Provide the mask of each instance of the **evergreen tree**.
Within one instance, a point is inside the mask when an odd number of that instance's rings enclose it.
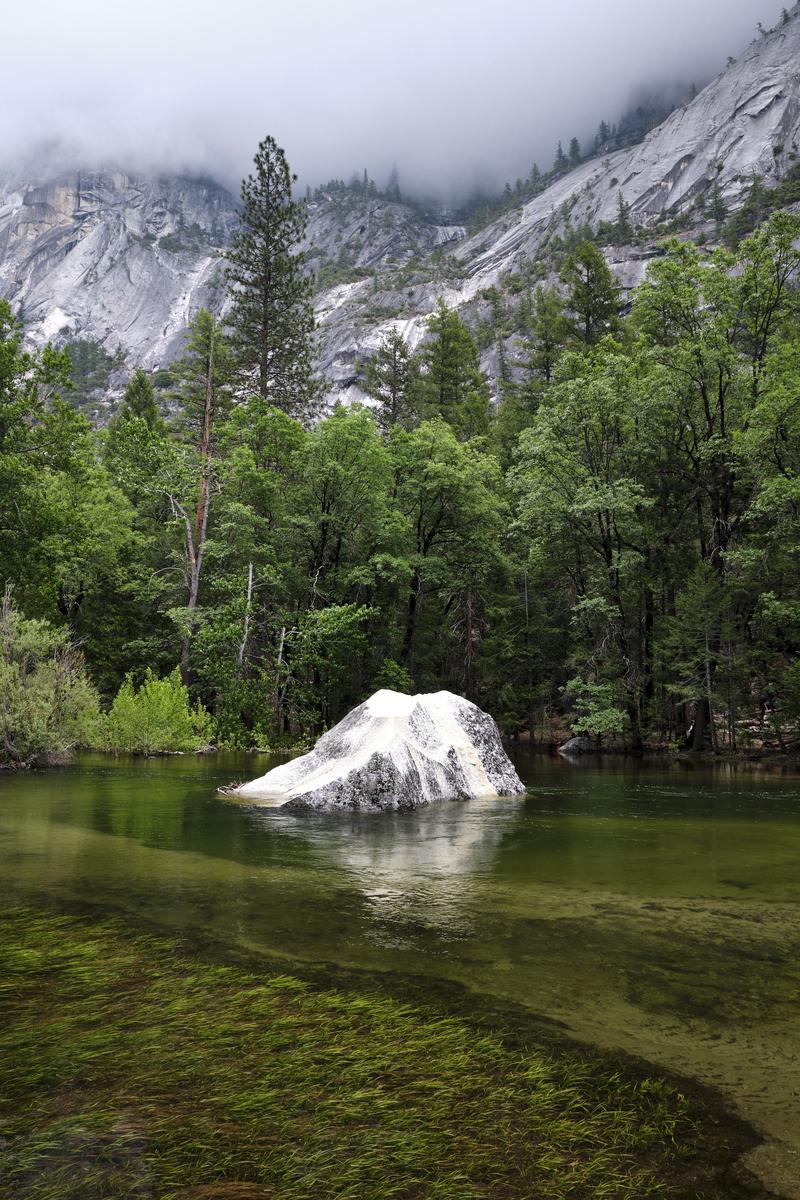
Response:
[[[152,380],[145,371],[139,368],[134,373],[126,387],[117,416],[118,420],[130,417],[136,417],[142,420],[151,431],[155,431],[164,425],[158,410]]]
[[[303,271],[303,260],[296,248],[302,238],[306,223],[305,208],[292,199],[292,186],[296,177],[291,174],[283,151],[270,136],[261,143],[255,158],[255,172],[242,183],[240,222],[229,251],[227,276],[231,302],[229,321],[234,367],[240,393],[255,389],[264,400],[287,412],[308,418],[316,395],[311,362],[311,342],[314,324],[310,281]]]
[[[189,444],[196,447],[199,461],[203,462],[215,452],[220,426],[230,411],[232,400],[230,389],[230,347],[218,318],[206,309],[200,309],[193,318],[187,331],[183,355],[172,367],[173,387],[171,397],[179,409],[176,428]]]
[[[150,444],[160,440],[164,432],[164,422],[158,410],[152,380],[142,369],[137,368],[126,387],[118,411],[109,421],[104,450],[106,464],[110,466],[119,454],[127,458],[133,443],[141,443],[144,457],[148,456]],[[131,497],[138,495],[143,483],[140,470],[134,466],[125,490]],[[120,471],[119,463],[113,470]],[[144,450],[144,443],[148,443],[148,448]]]
[[[770,194],[759,176],[754,173],[750,188],[744,203],[726,224],[724,234],[726,244],[733,249],[737,248],[743,239],[757,228],[766,217],[769,209]]]
[[[416,365],[403,338],[395,329],[383,338],[375,355],[367,365],[364,389],[369,396],[379,402],[380,406],[376,413],[377,423],[383,432],[387,433],[396,425],[410,427],[414,422],[415,415],[417,375]]]
[[[709,212],[716,225],[718,230],[721,230],[727,216],[728,211],[719,181],[715,180],[711,190],[711,201],[709,207]]]
[[[594,243],[586,241],[578,246],[569,257],[561,273],[561,279],[568,288],[567,307],[573,315],[572,325],[575,336],[588,346],[593,344],[616,327],[619,298],[619,289],[602,253]]]
[[[569,151],[569,161],[572,166],[578,166],[582,160],[582,153],[580,143],[578,137],[573,137],[570,142]]]
[[[554,171],[557,173],[563,173],[566,169],[568,165],[568,159],[564,152],[562,142],[559,140],[554,163]]]
[[[481,370],[478,349],[469,331],[456,313],[441,300],[437,311],[428,322],[430,338],[421,352],[422,372],[420,382],[420,394],[425,416],[442,416],[464,439],[488,432],[490,413],[487,381]]]
[[[526,367],[537,379],[546,384],[551,382],[555,365],[569,337],[570,327],[564,311],[564,302],[555,288],[540,286],[535,291],[531,324],[530,351]]]
[[[621,190],[618,194],[618,205],[616,225],[616,235],[620,243],[625,243],[631,241],[634,235],[634,229],[631,219],[631,209],[624,197]]]

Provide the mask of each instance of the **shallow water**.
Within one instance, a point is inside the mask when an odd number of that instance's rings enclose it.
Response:
[[[461,982],[476,994],[503,997],[560,1023],[567,1033],[607,1048],[627,1051],[721,1089],[730,1103],[769,1138],[751,1163],[776,1190],[800,1198],[800,780],[796,776],[701,768],[576,764],[533,756],[518,763],[530,793],[521,799],[440,805],[409,814],[302,816],[226,803],[214,795],[219,784],[263,774],[270,762],[261,755],[135,761],[88,757],[66,771],[0,777],[0,899],[84,905],[283,958]]]

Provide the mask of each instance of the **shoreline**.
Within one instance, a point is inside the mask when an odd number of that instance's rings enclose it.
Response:
[[[800,751],[794,752],[765,749],[734,752],[692,751],[678,751],[666,745],[651,745],[637,751],[623,746],[601,746],[588,753],[576,754],[560,754],[561,748],[566,740],[566,735],[563,740],[552,739],[536,743],[504,738],[504,744],[512,753],[535,756],[541,755],[551,758],[562,759],[574,765],[600,763],[606,760],[639,762],[654,766],[680,764],[701,766],[772,767],[785,767],[800,772]]]
[[[794,753],[771,750],[743,751],[732,753],[705,751],[678,751],[666,746],[650,746],[637,751],[625,747],[602,746],[588,753],[574,754],[560,754],[563,741],[555,740],[533,743],[503,736],[503,744],[509,754],[561,760],[575,767],[625,762],[638,763],[653,767],[663,767],[679,764],[698,767],[771,768],[800,773],[800,752]],[[217,755],[235,755],[288,760],[307,752],[308,745],[265,750],[256,748],[231,750],[225,747],[210,747],[188,751],[163,751],[146,754],[129,754],[100,749],[80,749],[68,760],[28,764],[0,763],[0,774],[11,776],[33,772],[55,771],[71,767],[83,756],[90,755],[116,762],[127,760],[141,762],[164,760],[174,758],[212,758]]]

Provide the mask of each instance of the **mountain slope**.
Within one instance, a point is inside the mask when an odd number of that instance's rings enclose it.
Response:
[[[440,298],[452,306],[479,315],[482,295],[490,288],[501,288],[511,274],[546,256],[548,244],[566,229],[614,221],[621,195],[630,207],[634,225],[652,233],[652,245],[617,247],[606,252],[624,287],[638,285],[670,218],[685,216],[696,232],[715,233],[698,204],[717,190],[732,211],[742,203],[755,173],[768,186],[777,184],[800,159],[800,5],[794,7],[787,23],[751,44],[742,58],[711,82],[693,101],[674,113],[638,146],[583,163],[531,201],[459,244],[435,272],[420,273],[407,292],[388,279],[378,299],[363,286],[354,287],[333,312],[326,314],[328,344],[334,343],[334,329],[352,334],[347,356],[353,361],[368,355],[390,327],[398,328],[413,346],[423,338],[426,319]],[[379,301],[398,306],[393,318],[371,323],[369,315]],[[339,367],[343,382],[345,362],[333,360],[329,372]],[[492,373],[492,353],[486,353],[483,364]],[[351,395],[358,380],[351,378]]]
[[[213,304],[220,287],[219,258],[235,219],[235,206],[227,191],[211,181],[180,178],[141,178],[119,170],[64,172],[49,180],[8,177],[0,186],[0,293],[23,310],[32,340],[79,338],[95,340],[110,351],[123,350],[133,362],[151,368],[175,355],[189,316],[202,304]]]
[[[532,200],[470,237],[461,226],[443,224],[410,206],[339,185],[321,191],[310,206],[306,249],[317,287],[318,363],[328,381],[330,398],[358,398],[362,367],[388,329],[397,328],[413,347],[424,337],[427,318],[442,298],[478,327],[485,316],[487,288],[505,292],[515,272],[529,279],[547,273],[552,244],[568,229],[614,221],[622,195],[640,232],[636,245],[609,248],[608,257],[625,288],[638,284],[668,222],[677,217],[695,233],[715,234],[702,209],[705,201],[718,194],[732,210],[742,203],[754,174],[768,185],[779,182],[800,159],[800,4],[785,23],[753,43],[737,61],[636,146],[582,163]],[[143,177],[120,170],[58,172],[53,175],[17,170],[0,173],[0,293],[23,309],[31,341],[85,339],[127,355],[126,369],[136,363],[152,369],[176,357],[188,319],[202,304],[219,309],[223,302],[221,257],[236,218],[236,200],[212,181],[179,177]],[[496,376],[499,352],[495,341],[483,345],[483,367]]]
[[[116,168],[91,171],[67,170],[43,179],[40,168],[0,174],[0,294],[22,310],[31,342],[89,340],[112,354],[122,350],[130,364],[153,368],[171,361],[180,351],[186,325],[200,306],[220,310],[224,302],[223,253],[236,221],[237,205],[230,193],[212,181],[191,178],[135,175]],[[438,224],[406,205],[343,188],[326,191],[309,205],[309,223],[304,246],[320,297],[319,314],[333,313],[353,285],[384,269],[396,269],[466,236],[463,227]],[[330,351],[323,337],[320,347],[321,367],[331,368],[334,355],[346,353],[338,334]]]

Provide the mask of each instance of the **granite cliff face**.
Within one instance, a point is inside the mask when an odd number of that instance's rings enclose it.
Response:
[[[32,171],[0,169],[0,294],[23,312],[30,340],[35,344],[80,339],[95,341],[109,353],[124,352],[127,368],[136,364],[151,369],[169,362],[179,355],[187,323],[200,306],[220,311],[224,304],[223,253],[236,221],[237,204],[230,192],[212,180],[135,174],[118,169],[61,171],[50,177],[39,167]],[[401,269],[412,260],[421,261],[466,236],[464,228],[436,223],[409,206],[376,197],[330,191],[310,203],[308,230],[304,245],[317,290],[317,314],[322,326],[318,362],[333,384],[353,373],[360,336],[337,319],[342,304],[366,285],[381,303],[374,284],[376,272]]]
[[[610,247],[605,252],[623,288],[632,289],[642,280],[666,221],[685,215],[692,229],[714,239],[714,225],[704,218],[697,201],[718,188],[730,212],[742,203],[755,173],[768,187],[781,181],[800,160],[800,5],[794,6],[787,22],[751,44],[743,55],[716,78],[694,100],[672,114],[638,146],[597,157],[580,165],[525,205],[455,245],[443,259],[381,282],[380,303],[396,310],[389,319],[369,319],[377,303],[367,284],[354,284],[327,318],[329,343],[337,327],[352,334],[351,357],[368,356],[387,330],[395,326],[413,347],[424,337],[426,319],[441,298],[476,322],[485,310],[487,288],[505,289],[512,275],[543,256],[550,241],[570,223],[575,228],[616,219],[620,193],[630,207],[633,225],[653,233],[651,244]],[[484,348],[482,364],[492,377],[497,375],[497,347]]]
[[[309,205],[309,221],[304,247],[316,280],[315,312],[320,332],[318,340],[318,364],[329,385],[329,401],[362,399],[358,384],[361,365],[375,350],[383,333],[409,298],[403,282],[425,264],[440,263],[451,249],[466,237],[465,227],[443,222],[401,202],[337,191],[325,192]],[[421,298],[426,312],[431,301],[425,296]]]
[[[329,398],[359,399],[363,365],[388,330],[397,328],[413,348],[425,337],[426,320],[441,297],[475,325],[485,316],[488,288],[507,293],[512,277],[546,256],[548,243],[566,227],[614,220],[622,193],[636,226],[652,233],[652,240],[607,249],[608,257],[624,288],[640,282],[666,220],[683,215],[695,231],[714,235],[699,206],[717,187],[731,211],[741,203],[755,172],[769,187],[800,161],[800,4],[785,23],[753,44],[692,101],[674,113],[638,146],[586,161],[528,203],[474,234],[401,203],[334,190],[311,202],[306,248],[315,278],[319,366],[329,384]],[[31,341],[91,339],[110,352],[125,351],[126,365],[161,366],[179,353],[186,323],[201,305],[219,309],[223,302],[221,255],[236,218],[236,202],[230,193],[211,180],[130,174],[118,169],[28,173],[19,168],[0,170],[0,294],[23,309]],[[496,377],[502,346],[491,340],[482,347],[483,368]]]
[[[150,368],[170,359],[178,352],[187,321],[198,307],[221,302],[219,258],[235,219],[235,206],[227,191],[211,181],[174,177],[138,177],[119,170],[89,171],[66,171],[50,179],[0,177],[0,293],[23,311],[31,339],[36,342],[80,338],[98,341],[108,352],[125,351],[130,362]]]

